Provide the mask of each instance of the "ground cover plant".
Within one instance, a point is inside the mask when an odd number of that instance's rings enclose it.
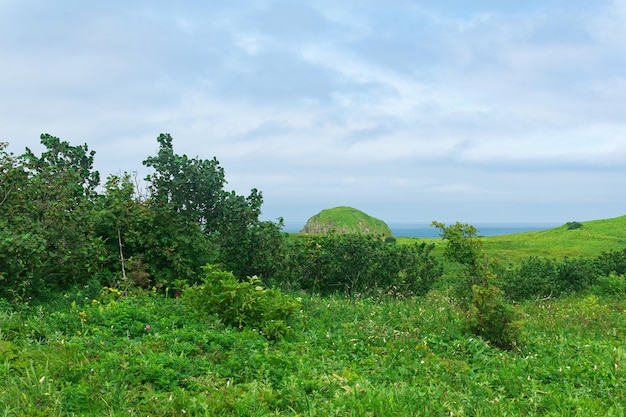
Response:
[[[268,340],[258,329],[229,327],[216,317],[202,322],[190,319],[181,300],[148,290],[125,297],[116,289],[106,288],[92,298],[85,288],[40,305],[1,306],[0,315],[0,405],[0,416],[132,415],[191,415],[234,416],[299,415],[315,416],[474,415],[491,416],[514,415],[595,415],[622,416],[626,411],[626,319],[624,297],[590,295],[522,303],[519,307],[524,319],[524,343],[515,351],[501,350],[463,331],[463,313],[447,293],[433,290],[428,296],[402,299],[387,297],[355,299],[340,295],[318,296],[301,293],[302,310],[290,322],[293,331],[278,341]]]

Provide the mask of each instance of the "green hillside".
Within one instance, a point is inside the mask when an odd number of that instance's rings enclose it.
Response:
[[[323,210],[309,219],[300,233],[313,234],[323,234],[332,232],[342,234],[350,234],[350,233],[379,235],[389,237],[393,236],[391,230],[385,222],[379,219],[373,217],[359,210],[349,207],[342,206]]]
[[[581,222],[582,228],[570,229],[567,224],[549,230],[488,237],[484,238],[484,244],[486,249],[492,256],[507,260],[533,255],[560,258],[567,256],[596,256],[605,251],[622,249],[626,248],[626,215],[615,218]]]
[[[580,256],[590,257],[598,255],[605,251],[614,250],[620,250],[626,248],[626,216],[614,218],[581,222],[582,227],[570,229],[566,223],[559,227],[547,230],[483,237],[483,244],[490,257],[504,261],[511,261],[530,256],[557,258]],[[424,241],[438,245],[442,243],[440,238],[421,239],[399,238],[399,242],[404,243],[419,241]]]

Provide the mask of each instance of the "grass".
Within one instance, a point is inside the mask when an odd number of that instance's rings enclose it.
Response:
[[[462,314],[445,292],[434,291],[424,298],[394,299],[386,297],[359,299],[302,295],[303,310],[291,324],[294,330],[282,341],[270,342],[253,329],[236,331],[213,319],[206,325],[189,320],[179,300],[152,293],[127,298],[90,300],[78,294],[39,306],[24,306],[17,311],[6,307],[0,314],[0,416],[130,415],[287,416],[401,416],[606,415],[623,416],[626,412],[626,306],[623,298],[599,298],[592,295],[518,305],[525,322],[525,341],[515,352],[497,350],[479,338],[469,336],[461,331]]]
[[[626,215],[615,218],[582,222],[582,227],[577,229],[569,230],[566,225],[547,230],[486,237],[482,238],[485,250],[491,259],[497,259],[504,262],[515,262],[524,257],[535,256],[562,259],[566,257],[593,257],[610,250],[620,250],[626,247]],[[439,247],[444,244],[440,238],[409,238],[403,237],[398,239],[398,243],[408,244],[414,242],[422,242],[433,243]]]
[[[316,233],[334,231],[338,233],[367,233],[375,235],[392,236],[392,232],[386,223],[359,210],[349,207],[341,206],[335,208],[323,210],[309,219],[306,224],[303,230],[311,230],[310,233]]]

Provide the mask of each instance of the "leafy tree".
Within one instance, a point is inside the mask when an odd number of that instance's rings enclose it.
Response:
[[[462,265],[464,274],[470,289],[472,285],[485,283],[486,275],[488,268],[488,261],[485,254],[482,241],[478,236],[478,230],[472,225],[457,223],[453,225],[447,226],[443,223],[433,221],[432,225],[440,230],[441,238],[447,241],[444,251],[444,256],[452,261]]]
[[[24,154],[18,157],[2,153],[2,203],[0,210],[2,216],[0,258],[3,264],[4,279],[8,281],[4,290],[15,294],[18,289],[23,294],[42,292],[49,287],[61,287],[82,281],[97,270],[102,247],[94,232],[92,214],[96,188],[99,183],[99,174],[93,170],[94,151],[89,151],[87,145],[73,146],[50,135],[44,133],[40,139],[46,150],[38,157],[28,147]]]
[[[154,173],[146,177],[149,187],[151,202],[153,206],[180,214],[189,220],[202,225],[208,233],[215,231],[220,216],[218,215],[223,198],[223,189],[226,182],[223,168],[216,159],[206,160],[177,155],[173,150],[172,137],[168,134],[162,134],[157,138],[159,149],[157,156],[147,158],[143,164],[154,169]]]
[[[177,155],[173,152],[172,137],[168,134],[161,134],[157,140],[160,146],[157,156],[147,158],[143,163],[156,171],[147,177],[150,195],[149,206],[161,216],[155,220],[164,231],[168,225],[176,224],[183,227],[193,228],[192,224],[198,225],[217,253],[215,260],[231,271],[240,279],[254,275],[267,277],[276,271],[276,265],[272,262],[280,257],[282,242],[280,231],[281,223],[263,222],[259,220],[263,195],[254,188],[248,198],[223,190],[226,183],[223,169],[215,158],[208,160]],[[189,259],[194,268],[203,265],[199,259]],[[187,233],[179,237],[184,238],[189,233],[196,234],[193,230],[185,229]],[[169,236],[173,238],[175,234],[172,230]],[[168,224],[161,224],[161,220],[166,220]]]
[[[118,286],[127,287],[131,285],[165,287],[177,280],[193,282],[201,271],[201,266],[214,260],[210,243],[198,224],[180,213],[139,199],[129,173],[125,173],[122,177],[110,176],[105,186],[106,193],[100,198],[98,208],[98,232],[107,246],[107,268],[116,278]]]
[[[6,152],[7,143],[0,143],[0,283],[0,295],[7,297],[11,295],[15,296],[17,291],[23,294],[32,283],[33,273],[43,264],[44,248],[44,242],[40,236],[36,234],[37,230],[34,226],[34,222],[30,219],[29,212],[32,208],[29,199],[28,175],[18,158],[11,154]]]

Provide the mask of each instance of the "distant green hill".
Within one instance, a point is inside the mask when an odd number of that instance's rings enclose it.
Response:
[[[313,234],[324,234],[332,232],[340,234],[368,234],[379,235],[389,237],[393,236],[391,230],[385,222],[379,219],[373,217],[359,210],[350,207],[342,206],[323,210],[309,219],[300,233]]]
[[[605,251],[614,250],[620,250],[626,248],[626,216],[617,217],[615,218],[580,222],[569,222],[559,227],[547,230],[489,237],[483,239],[485,247],[492,255],[497,256],[505,260],[533,255],[560,258],[566,256],[596,256]],[[572,228],[572,224],[577,224],[581,227]]]
[[[626,249],[626,215],[614,218],[581,222],[569,222],[553,229],[496,236],[490,236],[482,238],[485,249],[490,257],[502,261],[512,261],[529,256],[536,256],[554,258],[573,257],[577,256],[594,257],[606,251]],[[400,238],[399,243],[405,243],[423,241],[439,245],[443,243],[439,238],[418,239]]]

